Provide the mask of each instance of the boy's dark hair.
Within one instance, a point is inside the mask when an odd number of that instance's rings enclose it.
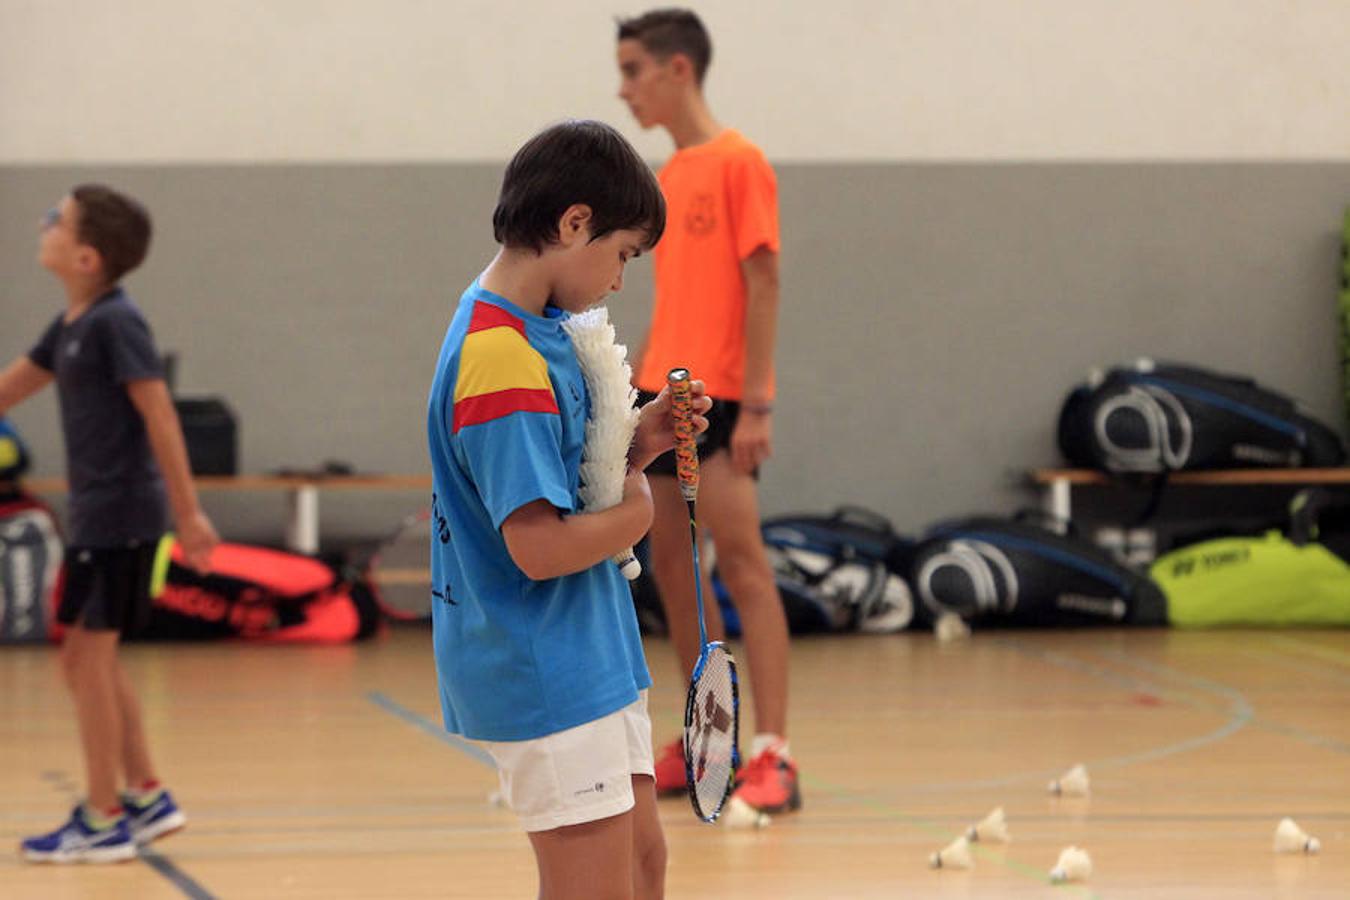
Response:
[[[693,65],[697,82],[701,85],[712,58],[711,39],[704,25],[695,13],[686,9],[670,7],[655,9],[633,18],[618,20],[618,40],[635,39],[649,52],[663,60],[676,53],[686,55]]]
[[[506,247],[533,249],[537,253],[558,239],[558,222],[565,211],[575,203],[591,207],[591,241],[597,240],[615,231],[633,229],[645,232],[644,250],[654,247],[665,228],[665,203],[659,185],[649,167],[626,140],[612,127],[593,120],[568,120],[545,129],[522,146],[508,164],[493,218],[494,238]]]
[[[144,206],[137,201],[102,184],[80,184],[70,192],[78,206],[79,216],[77,233],[79,241],[96,249],[102,260],[106,280],[109,285],[115,284],[126,274],[141,264],[147,255],[152,233],[150,216]]]

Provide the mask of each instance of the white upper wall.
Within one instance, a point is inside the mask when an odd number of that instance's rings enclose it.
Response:
[[[1224,159],[1347,158],[1350,149],[1350,0],[730,0],[692,3],[711,28],[715,50],[708,88],[715,113],[757,140],[775,160]],[[528,3],[490,0],[0,0],[0,163],[282,161],[500,161],[541,125],[565,116],[598,117],[622,126],[652,159],[669,152],[663,134],[640,135],[615,95],[613,17],[643,11],[644,3],[591,0]]]

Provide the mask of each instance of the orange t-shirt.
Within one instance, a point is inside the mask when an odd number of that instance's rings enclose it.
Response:
[[[730,128],[706,143],[677,151],[658,174],[667,205],[667,228],[655,251],[655,306],[646,348],[637,379],[639,388],[659,392],[671,367],[684,366],[705,382],[709,395],[730,400],[742,399],[746,352],[745,324],[747,293],[741,263],[761,246],[778,253],[779,237],[776,175],[760,149]]]

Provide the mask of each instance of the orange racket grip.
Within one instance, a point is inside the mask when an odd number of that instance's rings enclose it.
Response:
[[[668,374],[667,379],[671,394],[672,408],[674,419],[676,470],[682,494],[685,500],[691,502],[696,499],[699,480],[699,467],[693,419],[691,376],[688,370],[683,368],[673,368]]]

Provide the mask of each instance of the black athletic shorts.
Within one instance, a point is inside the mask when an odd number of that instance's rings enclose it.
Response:
[[[701,463],[723,449],[729,450],[732,434],[740,412],[741,404],[737,401],[714,398],[712,406],[706,416],[709,423],[708,429],[697,437],[698,457]],[[675,454],[672,449],[658,457],[646,470],[648,475],[677,476]],[[645,391],[639,391],[639,405],[645,405],[655,398],[655,394]],[[758,467],[752,474],[757,480],[759,473]]]
[[[150,588],[158,541],[136,541],[124,547],[108,548],[67,547],[64,558],[65,576],[57,620],[66,625],[80,624],[90,631],[118,631],[125,637],[131,636],[148,625],[151,608]]]

